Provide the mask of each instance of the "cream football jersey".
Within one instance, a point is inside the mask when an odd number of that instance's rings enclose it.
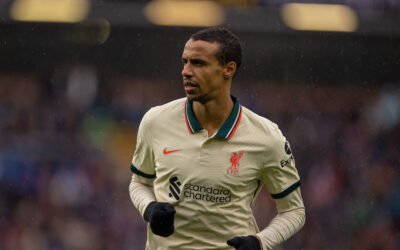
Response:
[[[160,202],[170,202],[176,209],[174,234],[166,238],[155,235],[148,229],[146,249],[152,250],[161,249],[233,249],[226,244],[227,240],[236,236],[253,235],[259,231],[252,213],[253,204],[261,188],[264,183],[274,199],[281,199],[300,186],[300,180],[289,144],[277,126],[267,119],[259,116],[242,106],[233,95],[234,107],[229,117],[216,134],[210,137],[195,118],[192,108],[192,103],[185,98],[179,99],[158,107],[154,107],[145,114],[139,128],[136,148],[131,167],[135,181],[153,186],[156,200]]]

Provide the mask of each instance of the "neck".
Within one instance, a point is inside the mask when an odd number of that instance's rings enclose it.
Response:
[[[197,119],[203,128],[207,130],[210,137],[217,132],[228,118],[232,111],[234,104],[229,94],[211,100],[205,103],[201,103],[197,101],[193,101],[193,111]]]

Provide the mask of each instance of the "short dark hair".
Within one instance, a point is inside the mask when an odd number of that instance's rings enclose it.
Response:
[[[195,41],[199,40],[208,42],[212,43],[214,42],[219,44],[221,49],[217,52],[216,57],[220,64],[225,65],[233,60],[236,63],[237,67],[236,73],[242,61],[242,47],[239,38],[235,35],[229,30],[223,27],[211,27],[199,31],[191,35],[190,39]]]

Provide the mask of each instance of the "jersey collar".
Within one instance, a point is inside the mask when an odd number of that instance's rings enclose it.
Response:
[[[231,139],[237,128],[240,122],[242,113],[242,107],[239,102],[239,101],[235,96],[231,95],[232,100],[234,101],[234,105],[233,109],[231,113],[225,122],[215,135],[217,137],[227,139]],[[186,100],[185,105],[185,116],[186,124],[188,129],[191,134],[195,133],[203,129],[203,128],[197,120],[194,114],[192,106],[192,101]]]

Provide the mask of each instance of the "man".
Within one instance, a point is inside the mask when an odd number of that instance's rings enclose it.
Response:
[[[259,116],[239,104],[238,99],[230,94],[232,80],[241,63],[242,51],[239,39],[227,29],[218,27],[202,30],[192,35],[184,47],[182,58],[183,66],[182,75],[186,97],[151,109],[144,115],[139,128],[136,148],[131,167],[133,175],[129,190],[133,203],[145,220],[149,222],[146,249],[271,249],[290,237],[303,226],[305,219],[305,211],[300,192],[300,181],[289,144],[276,125],[265,118]],[[275,201],[278,214],[265,229],[260,232],[252,213],[252,206],[263,184],[265,184]]]

